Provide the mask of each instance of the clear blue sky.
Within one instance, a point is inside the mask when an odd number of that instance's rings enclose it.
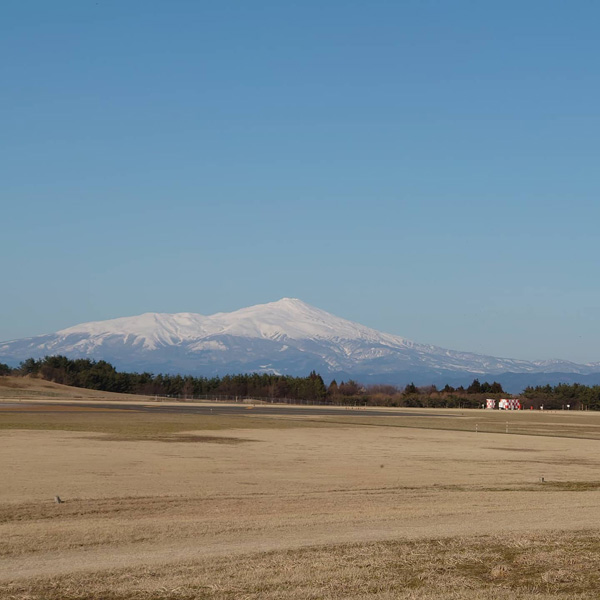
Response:
[[[1,340],[46,333],[80,322],[156,311],[213,313],[292,296],[349,319],[422,342],[458,349],[525,359],[560,357],[580,362],[600,360],[599,194],[600,188],[600,4],[592,1],[265,1],[5,0],[0,7],[0,164]]]

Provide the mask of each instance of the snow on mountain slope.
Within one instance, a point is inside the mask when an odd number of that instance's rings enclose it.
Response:
[[[309,305],[297,299],[284,298],[276,302],[249,307],[230,313],[218,313],[209,318],[215,326],[215,332],[244,337],[254,337],[277,340],[282,339],[314,339],[333,340],[346,339],[372,341],[388,340],[392,343],[402,343],[402,338],[385,334],[341,318]]]
[[[470,374],[567,372],[574,373],[591,373],[598,370],[598,365],[578,365],[564,361],[547,361],[531,362],[485,356],[415,343],[398,336],[383,333],[333,315],[296,299],[286,298],[279,301],[208,316],[192,313],[163,314],[153,313],[82,324],[67,328],[52,334],[0,343],[0,360],[14,364],[27,358],[55,354],[108,360],[119,368],[209,375],[251,371],[269,371],[301,375],[314,368],[325,374],[340,374],[358,378],[384,376],[389,380],[395,373],[416,379],[460,373]]]
[[[134,344],[140,344],[144,349],[153,350],[164,345],[172,345],[195,339],[211,332],[210,323],[210,318],[199,314],[187,313],[168,314],[164,313],[146,313],[138,316],[118,318],[110,320],[85,323],[67,328],[56,332],[56,336],[66,338],[70,336],[88,336],[98,343],[111,336],[122,336],[127,339],[132,338]]]
[[[137,316],[79,324],[56,332],[56,337],[85,336],[94,339],[96,345],[113,336],[120,336],[148,350],[153,350],[163,346],[201,340],[207,336],[218,334],[242,337],[276,340],[288,339],[359,340],[375,342],[386,341],[392,344],[404,343],[402,338],[384,334],[325,312],[296,299],[285,298],[279,301],[245,308],[229,313],[218,313],[209,317],[193,313],[147,313]]]

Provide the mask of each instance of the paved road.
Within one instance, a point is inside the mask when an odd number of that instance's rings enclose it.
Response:
[[[175,405],[153,404],[132,404],[97,402],[75,402],[63,403],[59,402],[45,403],[28,402],[4,404],[0,403],[0,407],[8,406],[12,408],[11,412],[20,412],[19,408],[30,413],[32,406],[42,413],[45,406],[78,407],[113,411],[117,410],[161,414],[229,415],[236,415],[299,416],[376,417],[380,416],[411,417],[453,417],[459,415],[450,415],[431,412],[427,410],[417,411],[376,410],[367,408],[353,409],[347,410],[322,406],[257,405],[253,407],[247,404],[231,405],[224,405],[217,403],[210,405],[193,405],[179,404]]]

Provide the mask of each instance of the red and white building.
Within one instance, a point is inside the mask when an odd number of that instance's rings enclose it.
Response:
[[[515,398],[511,399],[500,399],[497,407],[501,410],[521,410],[521,405],[519,399]]]
[[[503,410],[521,410],[522,408],[521,404],[519,399],[514,398],[510,399],[500,399],[498,402],[494,399],[486,399],[486,409],[495,409],[497,404],[498,409]]]

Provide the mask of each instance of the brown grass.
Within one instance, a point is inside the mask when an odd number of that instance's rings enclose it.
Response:
[[[477,411],[448,412],[459,417],[265,417],[250,413],[238,416],[155,414],[119,410],[116,402],[114,410],[0,412],[0,597],[16,600],[109,600],[274,598],[291,600],[308,598],[509,599],[597,598],[599,566],[600,442],[588,434],[597,422],[596,415],[569,415],[509,415],[511,427],[544,428],[544,435],[511,435],[471,431]],[[507,416],[486,415],[489,427],[505,425]],[[574,431],[573,437],[560,437],[566,429]],[[65,503],[52,502],[57,493]]]
[[[600,412],[570,411],[497,411],[458,409],[397,409],[398,417],[364,416],[360,414],[347,415],[341,412],[339,416],[320,417],[315,420],[329,423],[373,427],[404,427],[443,430],[466,431],[475,433],[476,429],[480,434],[491,433],[526,436],[569,437],[600,440]]]
[[[343,598],[350,599],[381,598],[421,599],[446,598],[473,600],[485,598],[520,599],[596,598],[600,583],[600,538],[596,532],[558,533],[541,535],[523,535],[330,545],[281,552],[251,553],[244,556],[182,562],[161,566],[121,569],[9,583],[0,588],[3,599],[18,600],[143,600],[150,598],[173,600],[248,598],[301,599]]]
[[[135,396],[128,394],[105,392],[63,385],[29,376],[24,377],[6,376],[0,376],[0,399],[33,399],[37,400],[42,399],[76,399],[131,400],[132,398],[145,399],[143,396]]]
[[[62,431],[99,433],[108,434],[105,440],[126,439],[163,439],[168,436],[194,430],[215,431],[238,429],[248,429],[331,428],[337,425],[299,419],[290,419],[274,417],[256,417],[252,414],[224,416],[220,415],[210,415],[145,413],[120,410],[116,407],[109,410],[79,409],[75,407],[70,410],[48,410],[44,405],[34,411],[24,410],[0,411],[0,430]]]

